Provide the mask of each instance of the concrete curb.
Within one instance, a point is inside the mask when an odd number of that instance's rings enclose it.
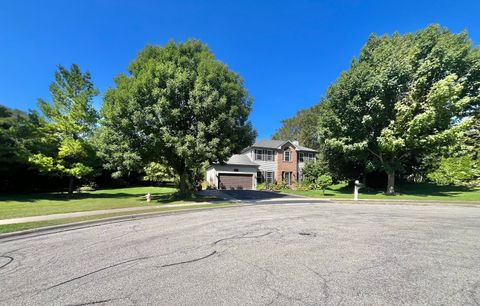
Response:
[[[191,209],[183,209],[166,211],[150,212],[121,216],[104,218],[100,219],[76,222],[65,224],[42,227],[26,230],[0,234],[0,243],[26,238],[36,237],[45,235],[81,229],[108,224],[131,221],[139,219],[143,219],[156,217],[160,215],[164,215],[166,216],[175,214],[188,213],[205,210],[212,210],[216,209],[238,207],[244,205],[232,204],[228,204],[230,205],[202,208],[195,208],[193,205]]]
[[[393,200],[385,199],[359,199],[357,202],[352,199],[331,199],[332,202],[344,204],[376,204],[399,205],[452,205],[475,206],[480,206],[480,202],[474,201],[453,201],[421,200],[406,200],[396,199],[398,200],[392,199]]]

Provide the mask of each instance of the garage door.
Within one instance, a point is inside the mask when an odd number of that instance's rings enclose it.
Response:
[[[245,189],[249,190],[253,189],[252,182],[252,175],[250,174],[219,174],[219,188],[222,189],[226,189],[231,190],[233,189],[238,190]]]

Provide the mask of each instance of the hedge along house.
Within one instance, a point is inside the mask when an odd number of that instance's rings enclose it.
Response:
[[[275,182],[285,182],[288,186],[303,179],[303,175],[302,170],[306,161],[311,160],[315,160],[317,151],[312,149],[301,146],[295,141],[269,140],[262,140],[243,150],[240,154],[234,155],[225,163],[218,163],[210,165],[207,169],[207,181],[211,187],[219,189],[256,189],[257,184],[262,183],[271,184]]]

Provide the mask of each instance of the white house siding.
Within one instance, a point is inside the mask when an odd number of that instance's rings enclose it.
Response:
[[[269,171],[274,172],[276,167],[276,165],[275,161],[269,161],[259,160],[255,160],[254,151],[254,149],[252,149],[242,154],[249,156],[248,157],[252,160],[252,161],[259,165],[259,171]],[[277,158],[276,153],[276,151],[272,149],[272,150],[274,153],[275,158]]]

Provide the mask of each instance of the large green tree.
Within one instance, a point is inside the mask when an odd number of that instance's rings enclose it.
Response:
[[[102,110],[103,120],[103,145],[99,147],[105,156],[116,149],[120,151],[109,164],[110,169],[125,171],[152,162],[157,162],[173,169],[180,179],[180,190],[183,194],[196,188],[204,163],[222,161],[226,160],[231,154],[252,143],[255,137],[255,133],[248,119],[252,102],[245,89],[241,78],[224,64],[217,60],[207,46],[196,40],[178,44],[170,42],[163,47],[155,46],[146,46],[128,66],[129,75],[121,74],[115,78],[116,87],[108,90],[105,95]]]
[[[480,69],[480,53],[478,47],[473,47],[466,33],[454,34],[444,28],[434,25],[414,33],[377,36],[373,34],[361,51],[359,58],[353,60],[349,69],[341,74],[337,81],[327,91],[327,102],[332,114],[320,122],[319,133],[320,141],[329,149],[340,153],[351,160],[363,162],[368,170],[383,170],[388,174],[387,193],[394,194],[395,175],[404,169],[405,163],[441,149],[455,141],[455,137],[472,116],[479,103]]]
[[[0,105],[0,191],[24,191],[29,190],[33,187],[45,186],[45,180],[42,180],[37,170],[33,169],[28,161],[29,155],[33,152],[51,152],[55,150],[54,144],[45,137],[45,123],[36,111],[30,111],[26,113],[22,111],[5,107]]]
[[[307,109],[300,110],[291,118],[286,119],[281,122],[282,126],[278,129],[272,137],[272,139],[283,140],[297,140],[302,145],[311,148],[320,149],[317,132],[318,121],[323,117],[327,115],[327,110],[324,103],[321,102]]]
[[[78,65],[72,64],[70,70],[60,65],[54,76],[55,80],[49,87],[52,98],[51,104],[39,98],[38,105],[47,122],[45,137],[51,142],[56,143],[56,150],[52,152],[42,152],[31,154],[29,159],[41,172],[69,177],[69,195],[73,192],[75,178],[80,179],[92,174],[95,154],[89,140],[95,129],[98,119],[98,115],[92,104],[92,99],[98,95],[98,90],[94,88],[89,72],[82,73]]]

